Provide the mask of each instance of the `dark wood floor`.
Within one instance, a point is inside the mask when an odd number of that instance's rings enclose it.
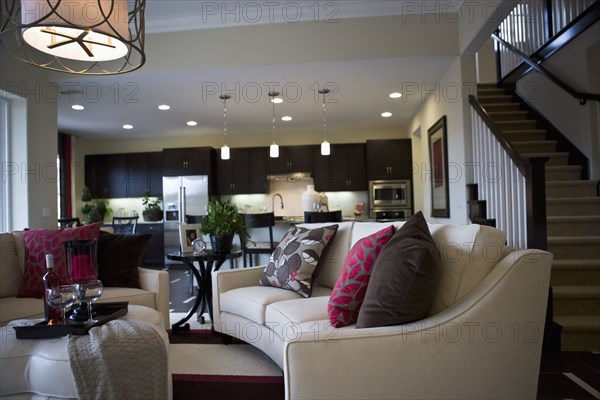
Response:
[[[567,399],[584,400],[600,399],[600,353],[582,352],[543,353],[538,386],[538,400],[557,400]],[[172,312],[187,312],[193,304],[193,296],[189,292],[189,278],[186,268],[182,265],[169,268],[171,305],[170,306]]]

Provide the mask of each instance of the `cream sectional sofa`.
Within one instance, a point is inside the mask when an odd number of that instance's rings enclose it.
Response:
[[[3,280],[0,293],[0,326],[4,326],[12,320],[18,319],[43,317],[44,313],[43,299],[33,298],[18,298],[14,295],[18,293],[25,264],[25,247],[22,232],[13,232],[11,233],[1,233],[0,279]],[[132,305],[145,306],[159,311],[163,314],[165,327],[170,327],[169,316],[169,280],[167,271],[139,268],[140,288],[106,287],[99,302],[120,301],[128,301]],[[16,252],[16,257],[11,256]]]
[[[535,399],[537,387],[552,257],[548,252],[530,249],[526,250],[506,247],[504,232],[485,226],[428,225],[442,258],[442,277],[429,317],[409,324],[361,329],[353,325],[337,329],[330,327],[327,311],[328,300],[349,250],[356,241],[383,228],[389,224],[362,222],[342,222],[324,259],[311,297],[305,298],[291,291],[257,285],[264,267],[220,271],[213,275],[214,330],[244,340],[263,351],[283,369],[286,399]],[[304,224],[305,228],[331,224]]]

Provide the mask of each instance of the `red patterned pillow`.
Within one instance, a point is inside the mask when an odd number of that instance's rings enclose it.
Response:
[[[349,325],[356,322],[360,308],[363,302],[370,276],[372,266],[382,249],[392,237],[394,234],[394,227],[391,225],[386,228],[362,239],[358,240],[349,252],[340,275],[337,280],[331,295],[328,305],[329,320],[333,327],[337,328]]]
[[[17,297],[34,297],[39,298],[43,297],[43,283],[42,278],[46,271],[45,255],[48,253],[53,254],[56,271],[64,282],[68,282],[66,260],[63,242],[74,240],[82,240],[97,239],[99,235],[100,224],[93,224],[74,228],[59,229],[40,229],[24,230],[23,236],[25,244],[25,261],[24,272],[21,287]]]

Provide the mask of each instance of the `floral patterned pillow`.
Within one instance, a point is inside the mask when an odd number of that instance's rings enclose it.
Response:
[[[48,253],[54,256],[55,269],[63,283],[68,281],[66,259],[63,243],[67,241],[97,239],[99,235],[100,224],[92,224],[75,228],[55,229],[38,229],[24,230],[23,235],[25,246],[25,263],[23,277],[21,287],[17,297],[34,297],[39,298],[43,297],[44,289],[42,277],[46,272],[46,268],[45,255]]]
[[[313,274],[325,249],[337,232],[338,224],[312,229],[292,226],[286,234],[270,257],[270,261],[261,276],[259,284],[265,286],[271,286],[294,291],[305,297],[310,297],[312,293],[312,284]]]
[[[330,323],[333,327],[338,328],[349,325],[356,322],[362,302],[363,303],[369,280],[372,267],[381,250],[385,246],[395,233],[394,226],[390,226],[371,235],[358,240],[349,252],[346,259],[340,275],[337,280],[331,295],[328,305],[328,311]]]

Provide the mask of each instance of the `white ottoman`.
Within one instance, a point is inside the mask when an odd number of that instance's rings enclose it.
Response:
[[[26,339],[17,339],[13,328],[10,324],[0,328],[0,396],[4,399],[30,399],[59,398],[77,398],[77,393],[73,376],[70,366],[67,345],[67,336],[55,339]],[[169,344],[167,332],[165,331],[163,314],[158,311],[144,306],[128,305],[128,313],[119,319],[128,320],[140,320],[152,325],[163,339],[168,356]],[[168,380],[169,396],[172,397],[172,384],[169,372]]]

